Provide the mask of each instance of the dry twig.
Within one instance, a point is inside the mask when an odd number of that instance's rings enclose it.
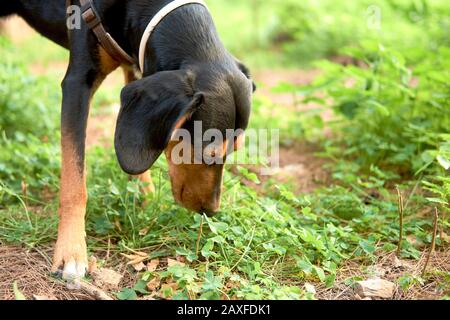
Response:
[[[199,253],[199,247],[202,233],[203,223],[203,219],[204,219],[202,215],[201,222],[198,234],[196,245],[196,253],[197,257]]]
[[[400,223],[399,232],[399,238],[397,250],[396,255],[399,256],[400,256],[402,242],[403,234],[403,214],[404,210],[403,197],[398,187],[396,187],[398,196],[398,201],[399,221],[399,225]]]
[[[112,298],[105,292],[99,288],[83,280],[76,280],[74,284],[76,287],[82,290],[93,297],[97,300],[115,300]]]
[[[436,236],[438,227],[438,222],[439,218],[438,213],[438,209],[436,208],[435,207],[434,224],[433,232],[430,250],[427,256],[426,260],[422,273],[422,277],[425,275],[428,264],[431,256],[435,249]]]

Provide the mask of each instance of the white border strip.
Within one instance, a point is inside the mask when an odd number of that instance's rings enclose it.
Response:
[[[175,0],[168,4],[159,11],[152,19],[147,26],[141,39],[139,51],[139,66],[142,73],[144,73],[145,54],[147,43],[152,33],[158,24],[170,13],[178,8],[188,4],[198,4],[202,5],[206,8],[208,8],[205,2],[201,0]]]

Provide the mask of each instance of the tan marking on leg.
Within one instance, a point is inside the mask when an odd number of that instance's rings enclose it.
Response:
[[[52,271],[56,272],[60,266],[64,265],[70,262],[75,262],[79,264],[85,263],[87,267],[87,256],[85,236],[85,216],[87,199],[86,180],[84,172],[80,172],[79,161],[77,158],[71,139],[67,139],[67,135],[63,135],[62,144],[62,158],[61,181],[59,217],[58,237],[54,254]]]

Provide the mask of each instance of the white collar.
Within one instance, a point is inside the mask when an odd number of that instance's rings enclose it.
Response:
[[[208,8],[204,1],[200,0],[174,0],[161,9],[152,19],[147,26],[145,30],[141,39],[139,51],[139,66],[143,75],[144,71],[145,51],[146,51],[147,43],[152,33],[158,24],[170,13],[178,8],[188,4],[198,4],[202,5],[206,8]]]

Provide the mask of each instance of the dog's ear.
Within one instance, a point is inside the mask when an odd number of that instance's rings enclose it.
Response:
[[[241,71],[248,79],[252,81],[252,84],[253,92],[255,92],[257,88],[257,87],[253,80],[252,80],[251,73],[248,67],[238,60],[236,58],[236,63],[238,67]]]
[[[160,72],[132,83],[125,87],[121,93],[121,109],[118,117],[115,136],[115,148],[119,163],[123,170],[129,174],[138,175],[148,170],[159,157],[168,144],[174,130],[182,125],[204,102],[204,94],[200,92],[195,92],[193,86],[193,74],[188,71],[174,71]]]

